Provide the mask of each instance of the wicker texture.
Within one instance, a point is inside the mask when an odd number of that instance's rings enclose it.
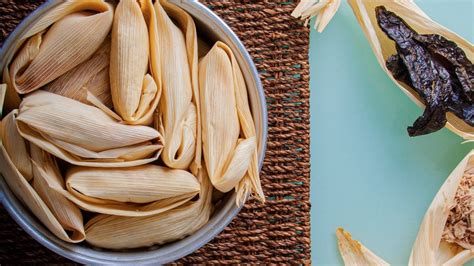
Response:
[[[216,1],[204,0],[205,4],[225,20],[241,39],[254,59],[264,86],[267,99],[269,119],[269,134],[267,151],[261,176],[267,203],[263,205],[252,200],[245,205],[241,212],[225,230],[212,241],[194,253],[180,260],[175,264],[191,264],[214,263],[225,264],[262,262],[267,263],[308,264],[310,260],[309,178],[310,174],[309,129],[309,76],[308,53],[309,30],[289,15],[296,5],[291,1],[278,0],[258,1]],[[0,264],[36,262],[45,263],[69,263],[71,262],[51,252],[33,240],[0,207]],[[21,19],[37,7],[41,1],[9,0],[0,0],[0,43],[11,32]]]

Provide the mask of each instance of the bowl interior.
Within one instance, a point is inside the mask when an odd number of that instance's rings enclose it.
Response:
[[[235,193],[227,193],[216,206],[213,214],[208,223],[194,234],[183,239],[165,245],[129,250],[113,251],[92,247],[86,244],[71,244],[60,240],[48,231],[19,201],[12,193],[6,184],[3,178],[0,178],[0,197],[5,208],[19,225],[34,238],[43,245],[57,253],[70,259],[83,263],[166,263],[180,258],[191,253],[208,242],[216,235],[224,229],[237,214],[240,209],[235,204]],[[251,108],[255,122],[258,140],[259,165],[262,165],[265,151],[266,141],[267,117],[264,93],[258,74],[251,58],[238,38],[226,24],[206,7],[196,1],[182,0],[169,0],[184,9],[194,18],[199,36],[200,57],[206,46],[211,47],[216,40],[224,41],[233,51],[241,67],[247,86]],[[0,53],[0,70],[13,56],[18,38],[37,18],[62,1],[48,1],[22,22],[6,41]]]

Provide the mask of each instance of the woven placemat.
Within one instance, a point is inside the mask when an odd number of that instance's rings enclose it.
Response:
[[[242,40],[255,62],[264,86],[267,99],[269,120],[269,134],[267,152],[261,176],[267,202],[263,205],[251,200],[227,228],[212,241],[194,253],[178,261],[177,264],[202,263],[275,263],[306,264],[310,263],[309,177],[310,173],[309,130],[309,76],[308,53],[309,30],[289,15],[296,5],[291,0],[245,1],[216,1],[204,0],[205,4],[226,21]],[[9,216],[4,209],[0,208],[0,264],[36,262],[49,263],[71,263],[66,260],[43,247],[26,234]],[[0,42],[3,42],[5,38],[23,18],[38,6],[42,1],[28,0],[0,0]]]

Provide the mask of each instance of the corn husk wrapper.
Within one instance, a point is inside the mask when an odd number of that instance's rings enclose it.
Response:
[[[153,115],[159,101],[161,92],[161,88],[157,87],[153,78],[147,73],[149,56],[149,38],[147,25],[139,4],[136,0],[123,0],[118,3],[115,13],[112,33],[112,37],[110,61],[110,84],[113,103],[115,110],[125,122],[132,124],[139,124],[148,125],[153,122]]]
[[[194,197],[197,193],[190,193],[184,194],[174,197],[167,198],[146,204],[129,203],[107,200],[96,199],[80,195],[76,192],[72,193],[64,187],[64,182],[57,165],[54,161],[54,158],[49,154],[46,155],[50,158],[40,163],[32,162],[35,166],[35,174],[40,175],[42,179],[46,182],[50,189],[60,194],[75,204],[80,208],[87,211],[112,215],[137,217],[155,215],[175,208],[186,203]]]
[[[236,187],[237,195],[237,204],[241,204],[249,193],[253,191],[263,203],[264,197],[259,178],[255,127],[249,107],[244,79],[237,62],[230,48],[223,43],[217,42],[199,64],[199,76],[201,107],[203,147],[203,153],[210,179],[213,185],[222,192],[227,192]]]
[[[182,170],[171,169],[164,167],[150,164],[129,168],[98,168],[74,167],[68,170],[66,177],[66,185],[69,192],[79,198],[89,201],[100,203],[128,202],[137,203],[148,203],[159,200],[186,195],[191,198],[197,194],[200,188],[198,180],[189,172]]]
[[[24,139],[20,136],[17,130],[16,123],[16,115],[18,114],[18,110],[14,110],[5,116],[1,122],[0,127],[0,137],[4,140],[9,140],[3,142],[3,146],[8,154],[13,164],[27,181],[30,181],[33,177],[33,172],[31,162],[29,159],[29,149],[28,145]]]
[[[338,228],[336,231],[336,235],[338,240],[338,245],[341,256],[346,266],[387,266],[391,264],[389,264],[369,250],[358,241],[357,240],[353,240],[351,234],[346,231],[342,228]]]
[[[0,116],[3,116],[3,107],[5,103],[5,99],[7,91],[7,84],[0,84]]]
[[[30,94],[23,99],[17,119],[19,132],[26,139],[52,154],[72,164],[84,166],[101,167],[125,167],[146,164],[157,159],[162,147],[161,136],[159,132],[150,127],[142,126],[125,125],[119,123],[99,109],[59,95],[40,90]]]
[[[314,28],[319,32],[322,32],[336,13],[341,3],[341,0],[301,0],[300,2],[294,10],[291,15],[296,18],[300,18],[300,19],[305,21],[305,27],[313,17],[317,17],[314,24]]]
[[[450,212],[450,208],[454,203],[456,193],[462,179],[465,174],[474,175],[474,151],[471,151],[459,164],[448,177],[434,198],[423,220],[418,234],[412,249],[409,265],[461,265],[473,258],[474,258],[474,250],[465,248],[448,243],[442,239],[443,232],[445,228],[447,219]]]
[[[35,145],[31,143],[30,148],[31,158],[34,162],[33,167],[34,178],[33,179],[32,185],[35,190],[54,215],[65,230],[70,233],[71,239],[81,240],[85,239],[85,234],[82,214],[79,208],[60,194],[50,188],[42,176],[37,170],[38,165],[42,165],[44,163],[54,165],[56,162],[52,160],[52,157],[44,151],[40,149]],[[56,181],[64,186],[64,181],[60,178]],[[58,173],[55,177],[61,177]],[[56,166],[55,170],[59,170]]]
[[[109,108],[113,107],[112,99],[110,94],[109,77],[110,45],[110,40],[107,38],[101,46],[92,57],[77,66],[44,87],[47,91],[71,98],[86,104],[91,104],[87,97],[89,92],[93,95],[103,104]]]
[[[96,51],[109,33],[113,18],[113,9],[111,5],[101,0],[71,0],[59,5],[47,13],[19,38],[18,47],[26,41],[24,45],[9,65],[4,70],[4,80],[10,88],[21,94],[29,93],[47,84],[86,60]],[[19,103],[18,98],[10,91],[7,98],[12,106]]]
[[[175,209],[160,214],[155,216],[143,217],[124,217],[105,215],[99,215],[91,219],[86,225],[86,241],[95,246],[105,248],[114,249],[133,248],[149,246],[157,244],[162,244],[181,239],[193,233],[206,224],[212,211],[212,186],[209,181],[207,175],[202,171],[197,175],[201,182],[201,188],[198,201],[190,202]]]
[[[197,128],[199,121],[198,113],[199,109],[198,104],[199,100],[197,84],[197,38],[196,29],[192,18],[183,10],[165,1],[156,1],[154,7],[156,18],[156,31],[150,33],[153,53],[151,59],[154,79],[160,80],[163,94],[159,106],[158,128],[164,137],[166,144],[161,155],[163,162],[170,168],[187,169],[194,160],[193,169],[194,174],[200,168],[201,150],[200,143],[196,140],[200,134]]]
[[[4,145],[6,143],[14,143],[18,141],[10,138],[13,137],[15,138],[19,136],[18,131],[16,134],[6,134],[2,135],[2,139],[0,151],[0,169],[3,177],[10,188],[15,195],[42,223],[48,229],[59,238],[65,241],[75,243],[82,241],[84,238],[83,230],[79,229],[70,235],[66,230],[70,230],[70,227],[64,227],[55,215],[41,197],[27,180],[17,169],[9,154],[8,154]],[[2,127],[5,126],[6,119],[10,120],[9,125],[13,130],[17,127],[12,127],[15,122],[15,117],[14,113],[6,116],[2,121]],[[29,161],[29,155],[23,158]]]
[[[383,5],[390,11],[395,13],[408,23],[408,25],[420,34],[436,34],[441,35],[450,40],[455,42],[466,54],[470,62],[474,61],[474,46],[470,43],[455,33],[431,20],[414,2],[409,0],[380,0],[376,1],[358,0],[348,0],[358,21],[362,28],[370,44],[379,63],[382,68],[401,90],[420,107],[424,107],[423,101],[414,90],[407,85],[395,79],[385,65],[386,60],[392,55],[396,53],[395,44],[382,31],[378,26],[375,14],[375,7]],[[474,127],[470,126],[461,119],[451,113],[447,113],[447,122],[446,127],[463,138],[469,140],[474,140]]]

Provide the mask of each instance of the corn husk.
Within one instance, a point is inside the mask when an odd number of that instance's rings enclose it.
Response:
[[[133,248],[149,246],[157,244],[162,244],[181,239],[193,233],[206,224],[212,211],[212,186],[209,181],[207,176],[202,170],[198,176],[201,181],[201,188],[198,201],[189,202],[180,207],[160,214],[155,216],[143,217],[124,217],[105,215],[99,215],[91,219],[86,225],[86,241],[95,246],[105,248],[114,249]]]
[[[392,55],[396,53],[395,44],[382,32],[377,23],[375,12],[375,7],[382,5],[399,16],[404,20],[416,31],[421,34],[439,34],[450,40],[455,42],[466,54],[470,61],[474,61],[474,46],[466,40],[455,33],[431,20],[413,1],[405,0],[380,0],[376,1],[358,0],[348,0],[358,21],[362,28],[368,40],[381,67],[402,91],[420,107],[424,107],[423,101],[414,90],[407,85],[395,79],[385,65],[386,60]],[[448,122],[446,127],[463,138],[469,140],[474,140],[474,127],[470,126],[461,119],[451,113],[447,113]]]
[[[158,104],[161,92],[159,87],[157,87],[152,77],[147,73],[149,56],[149,39],[147,26],[139,4],[136,0],[121,0],[117,6],[115,13],[112,31],[111,60],[110,58],[110,84],[113,103],[115,110],[125,122],[132,124],[139,124],[148,125],[152,123],[154,112]]]
[[[62,226],[61,222],[54,215],[47,205],[33,188],[27,180],[17,169],[6,150],[4,144],[18,141],[10,138],[13,137],[15,138],[19,136],[18,131],[16,134],[6,134],[2,135],[0,153],[0,170],[3,177],[10,188],[15,195],[42,223],[48,229],[59,238],[65,241],[75,243],[82,241],[85,238],[80,229],[69,235],[67,231],[72,228]],[[7,116],[2,121],[2,128],[4,125],[5,119],[14,120],[8,123],[15,123],[15,117],[14,113]],[[26,161],[30,157],[24,157]]]
[[[18,114],[18,110],[14,110],[2,119],[0,126],[0,136],[3,141],[3,146],[8,154],[13,164],[16,168],[27,181],[30,181],[33,177],[32,165],[29,159],[29,149],[28,145],[24,139],[20,136],[17,130],[16,123],[16,115]]]
[[[86,104],[91,104],[87,98],[89,92],[97,98],[102,103],[109,108],[113,107],[109,83],[109,71],[110,49],[110,40],[107,38],[101,46],[92,57],[87,60],[66,73],[44,87],[47,91],[71,98]]]
[[[0,84],[0,116],[3,116],[3,109],[5,101],[7,89],[7,84]]]
[[[155,79],[159,79],[163,90],[163,94],[159,106],[158,128],[164,137],[167,144],[164,148],[161,157],[164,163],[171,168],[187,169],[193,161],[193,172],[196,173],[200,167],[200,143],[195,140],[201,135],[197,127],[199,120],[199,113],[197,83],[197,36],[193,19],[183,10],[165,1],[156,1],[154,7],[156,22],[156,31],[150,33],[153,53],[151,59],[151,64]]]
[[[131,168],[98,168],[74,167],[68,170],[66,177],[66,185],[69,192],[79,198],[89,201],[101,203],[107,202],[111,203],[116,202],[148,203],[163,199],[187,195],[191,198],[199,192],[199,183],[195,177],[187,171],[171,169],[165,167],[148,164],[150,165],[139,166]]]
[[[199,64],[199,81],[201,105],[203,149],[203,153],[210,179],[213,185],[222,192],[227,192],[236,187],[237,193],[237,204],[241,204],[250,192],[255,193],[260,200],[265,201],[258,174],[257,145],[255,129],[248,102],[245,82],[237,62],[230,48],[223,43],[217,42]]]
[[[78,207],[68,200],[63,196],[50,188],[42,177],[42,175],[38,173],[37,166],[48,160],[52,160],[47,163],[55,164],[50,155],[40,149],[36,145],[32,144],[30,146],[31,160],[36,162],[33,166],[33,170],[34,176],[32,186],[57,219],[61,225],[69,234],[71,238],[80,241],[85,240],[85,234],[82,214]],[[60,178],[56,181],[64,186],[64,181]],[[59,173],[56,177],[60,177]]]
[[[146,126],[136,126],[120,124],[99,109],[59,95],[40,90],[26,96],[22,102],[17,119],[19,132],[26,139],[52,154],[72,164],[84,166],[101,167],[125,167],[145,164],[157,159],[162,147],[161,136],[158,131]]]
[[[357,240],[353,240],[351,234],[346,231],[342,228],[338,228],[336,231],[336,235],[338,240],[338,245],[341,256],[346,266],[385,266],[390,264],[386,262],[382,259],[376,255],[364,246]]]
[[[108,34],[112,25],[113,11],[112,6],[102,1],[94,1],[90,0],[78,1],[68,1],[50,11],[44,16],[20,39],[30,38],[16,56],[9,67],[8,73],[4,73],[13,88],[20,94],[29,93],[45,85],[73,68],[87,59],[97,50]]]
[[[474,258],[474,250],[471,248],[464,248],[456,244],[448,243],[442,238],[443,234],[451,207],[455,202],[455,196],[461,181],[464,175],[468,175],[472,176],[474,173],[474,151],[471,151],[458,165],[448,177],[434,198],[424,217],[414,244],[412,250],[410,258],[409,265],[461,265],[473,258]]]
[[[46,153],[43,155],[45,159],[40,163],[33,161],[35,169],[35,175],[38,175],[46,182],[50,189],[60,194],[75,204],[80,208],[87,211],[104,214],[135,217],[155,215],[175,208],[191,200],[197,193],[190,193],[184,194],[174,197],[167,198],[146,204],[126,203],[116,201],[95,199],[90,197],[86,197],[77,193],[72,193],[65,188],[64,185],[63,178],[53,157],[49,154]]]
[[[341,0],[301,0],[300,2],[294,10],[291,15],[296,18],[300,18],[300,19],[305,21],[305,27],[313,17],[316,17],[314,27],[318,32],[322,32],[336,13],[341,3]]]

